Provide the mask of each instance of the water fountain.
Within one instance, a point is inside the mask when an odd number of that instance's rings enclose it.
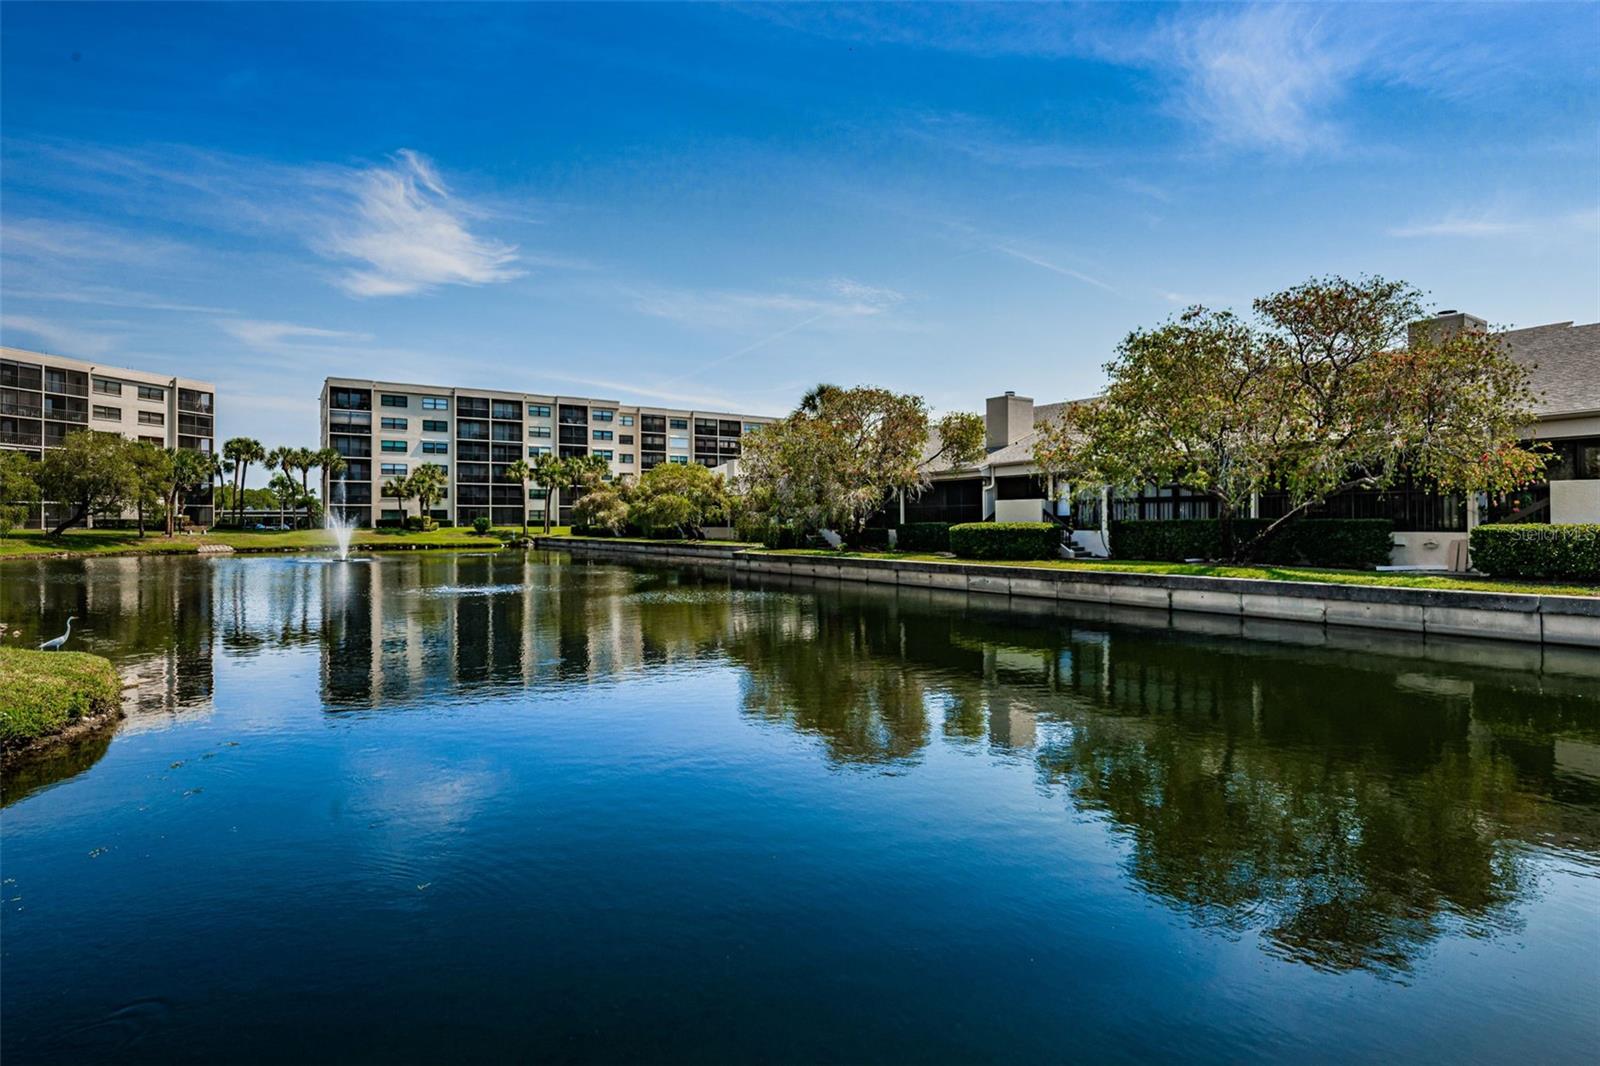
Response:
[[[350,547],[355,525],[340,512],[332,510],[328,515],[325,522],[325,528],[333,533],[338,553],[338,558],[342,561],[348,561]]]
[[[340,561],[347,561],[355,525],[344,512],[342,507],[330,506],[327,510],[324,526],[333,533]],[[330,487],[338,498],[337,503],[343,505],[345,498],[346,479],[341,476],[331,480]]]

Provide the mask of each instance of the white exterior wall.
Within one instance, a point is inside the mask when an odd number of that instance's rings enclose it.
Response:
[[[995,520],[999,522],[1037,522],[1042,520],[1046,504],[1044,498],[1036,499],[1006,500],[995,500],[994,505]]]
[[[1551,521],[1556,524],[1600,523],[1600,480],[1579,480],[1551,481],[1550,486]]]

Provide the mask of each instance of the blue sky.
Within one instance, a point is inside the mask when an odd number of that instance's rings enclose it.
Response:
[[[782,413],[815,381],[872,382],[921,393],[939,410],[976,409],[984,396],[1010,387],[1047,401],[1092,392],[1118,338],[1193,301],[1229,307],[1321,272],[1379,273],[1415,282],[1438,304],[1518,326],[1600,315],[1600,5],[1005,6],[78,6],[5,3],[0,78],[0,291],[4,343],[208,378],[221,385],[222,433],[291,444],[316,439],[315,398],[326,373],[561,391],[633,401]]]

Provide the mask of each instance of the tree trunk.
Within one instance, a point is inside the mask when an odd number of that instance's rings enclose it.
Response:
[[[83,520],[89,509],[89,505],[86,500],[78,508],[74,514],[55,527],[50,533],[50,537],[57,537],[68,528]]]
[[[136,504],[137,521],[138,535],[140,539],[145,539],[145,528],[143,499],[141,498]]]
[[[306,519],[307,527],[309,530],[311,519],[308,480],[310,467],[305,467],[301,469],[302,479],[302,493],[304,500],[306,511]]]

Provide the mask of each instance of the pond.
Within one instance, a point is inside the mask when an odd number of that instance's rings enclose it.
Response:
[[[1055,1061],[1395,1058],[1591,1062],[1600,1033],[1600,657],[1581,652],[1277,626],[1247,639],[1207,618],[1168,624],[965,594],[740,580],[726,573],[636,568],[545,553],[473,555],[426,552],[339,563],[310,557],[121,559],[0,563],[0,619],[51,635],[75,612],[73,647],[109,654],[137,682],[117,731],[8,770],[4,781],[2,1054],[8,1065],[39,1061]]]

